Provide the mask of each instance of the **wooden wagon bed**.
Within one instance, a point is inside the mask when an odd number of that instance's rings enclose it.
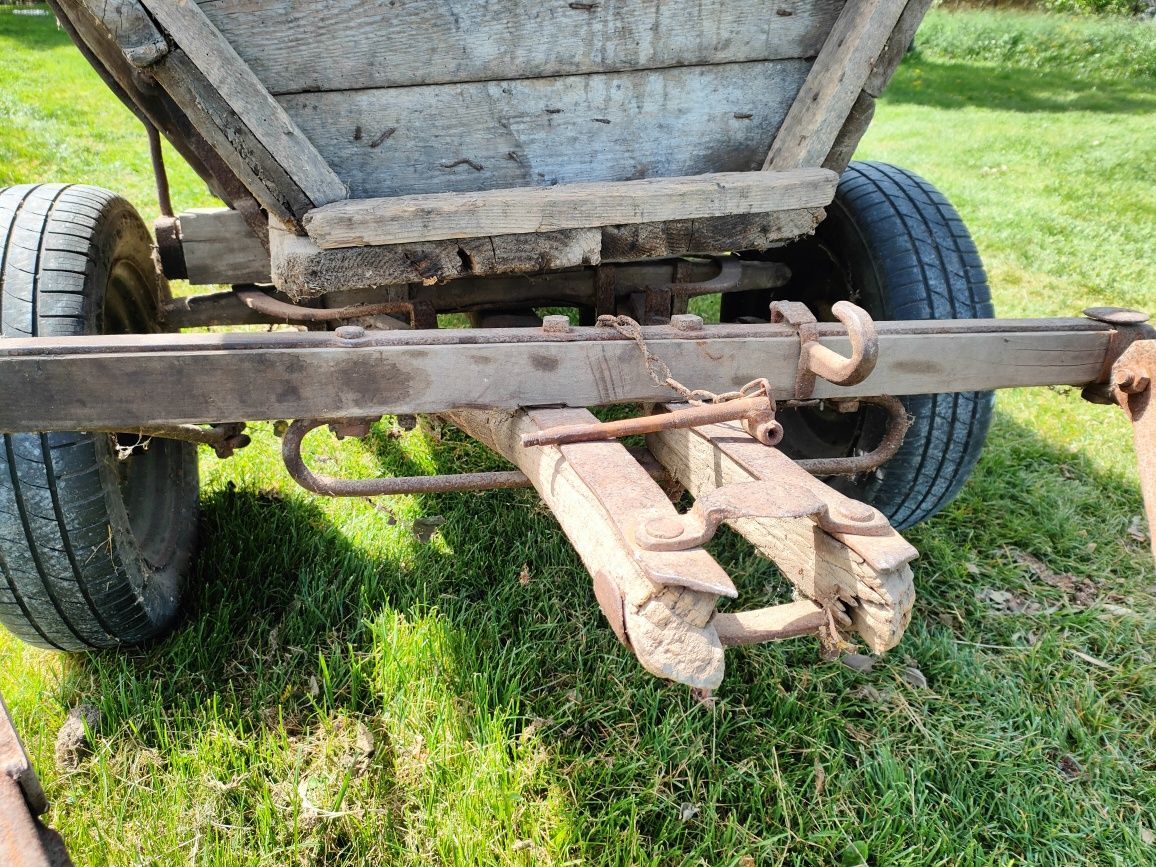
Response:
[[[594,3],[462,3],[445,0],[399,3],[340,0],[303,4],[277,0],[57,0],[59,11],[123,98],[169,137],[254,233],[231,242],[247,259],[275,233],[269,277],[293,298],[321,294],[333,288],[548,271],[607,262],[772,247],[814,230],[886,84],[929,4],[929,0],[788,0],[766,5],[736,0],[612,0]],[[217,264],[202,270],[193,250],[191,270],[207,281],[236,282]],[[226,235],[206,224],[230,215],[200,215],[200,231]]]

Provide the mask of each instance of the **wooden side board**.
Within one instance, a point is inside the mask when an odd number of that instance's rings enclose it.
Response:
[[[269,233],[276,269],[271,266],[270,254],[251,231],[245,218],[238,212],[223,208],[189,210],[178,215],[187,278],[196,285],[274,283],[289,296],[301,300],[333,292],[405,284],[444,283],[462,278],[486,278],[501,275],[536,274],[603,263],[679,257],[691,254],[717,254],[737,250],[764,250],[812,233],[825,212],[817,208],[582,229],[518,236],[480,236],[476,238],[397,245],[323,250],[307,238],[274,229]]]
[[[244,218],[239,212],[227,209],[193,209],[181,213],[176,217],[188,282],[198,285],[259,283],[271,283],[269,253],[249,228]]]
[[[798,59],[544,78],[286,95],[279,102],[350,188],[352,198],[482,190],[581,182],[695,175],[709,172],[748,171],[761,167],[766,150],[809,70],[810,60]]]
[[[301,131],[273,98],[251,69],[195,3],[169,0],[140,0],[168,35],[170,40],[186,54],[211,86],[245,123],[268,152],[316,206],[345,198],[347,191],[345,186]]]
[[[819,167],[780,172],[736,172],[618,182],[579,183],[542,188],[497,189],[470,194],[450,193],[343,201],[318,208],[305,216],[304,225],[311,239],[323,249],[418,242],[495,235],[514,235],[593,227],[825,207],[833,197],[838,176]]]
[[[601,0],[591,3],[546,2],[530,3],[514,0],[464,3],[453,0],[320,0],[308,4],[291,0],[198,0],[201,8],[273,93],[347,90],[519,78],[531,78],[816,56],[844,0],[779,0],[771,6],[742,0]]]
[[[845,6],[814,63],[807,78],[776,136],[764,164],[766,170],[780,170],[802,166],[821,165],[831,151],[852,107],[857,100],[905,7],[907,0],[858,0]]]

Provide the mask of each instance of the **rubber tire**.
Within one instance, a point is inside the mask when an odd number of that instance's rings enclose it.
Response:
[[[986,275],[974,243],[958,213],[938,190],[914,173],[892,165],[875,162],[852,162],[840,179],[834,200],[814,237],[787,254],[796,294],[788,286],[781,297],[803,297],[821,311],[840,298],[851,298],[879,320],[991,318],[994,314]],[[899,530],[935,515],[956,497],[978,461],[990,424],[993,405],[991,392],[909,396],[902,398],[913,423],[898,454],[879,471],[840,482],[837,487],[878,507]],[[882,434],[883,415],[876,408],[858,414],[858,433],[845,454],[874,447]],[[818,304],[812,294],[815,283],[826,283]]]
[[[50,433],[0,436],[0,623],[29,644],[69,651],[139,644],[161,635],[174,624],[195,545],[198,484],[195,446],[170,440],[155,440],[125,460],[118,460],[116,439],[110,434]],[[154,331],[157,306],[167,289],[153,265],[151,238],[135,209],[121,197],[100,188],[49,183],[0,189],[0,337],[63,336]]]

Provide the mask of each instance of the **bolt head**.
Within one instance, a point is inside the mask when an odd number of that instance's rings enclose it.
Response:
[[[542,329],[546,333],[568,333],[570,330],[570,322],[569,317],[562,315],[548,315],[543,318]]]
[[[685,332],[699,331],[703,329],[704,323],[702,317],[692,314],[676,314],[671,316],[670,321],[671,327],[678,331]]]
[[[343,325],[334,330],[335,335],[341,339],[348,340],[355,340],[363,338],[366,333],[364,327],[353,325]]]
[[[683,523],[676,518],[670,517],[665,517],[652,520],[645,525],[646,532],[652,537],[657,539],[668,540],[675,539],[683,535],[684,529]]]

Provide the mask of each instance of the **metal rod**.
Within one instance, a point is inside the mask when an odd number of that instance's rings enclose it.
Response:
[[[891,396],[858,398],[860,402],[880,406],[886,410],[888,414],[885,432],[878,446],[867,454],[832,458],[801,459],[795,462],[802,468],[815,476],[850,475],[872,471],[892,459],[901,446],[911,422],[901,401]]]
[[[156,127],[150,122],[146,120],[143,122],[147,132],[150,156],[156,186],[158,205],[162,216],[173,217],[174,215],[166,169],[164,163],[162,145],[160,135]]]
[[[333,497],[366,497],[407,494],[427,494],[485,490],[500,488],[523,488],[531,486],[525,474],[518,471],[506,471],[406,477],[386,477],[371,479],[342,479],[315,473],[306,466],[301,450],[304,437],[314,429],[328,424],[329,420],[297,420],[290,425],[283,438],[282,455],[289,474],[302,488],[313,493]]]
[[[384,314],[389,315],[401,314],[412,319],[413,302],[389,302],[333,308],[317,308],[301,306],[279,300],[256,286],[235,286],[232,293],[248,308],[270,318],[283,321],[314,322],[325,322]]]
[[[563,426],[521,436],[522,447],[527,447],[611,440],[629,436],[738,420],[757,414],[773,411],[773,404],[764,394],[756,397],[727,401],[722,403],[688,407],[676,411],[608,422]]]

